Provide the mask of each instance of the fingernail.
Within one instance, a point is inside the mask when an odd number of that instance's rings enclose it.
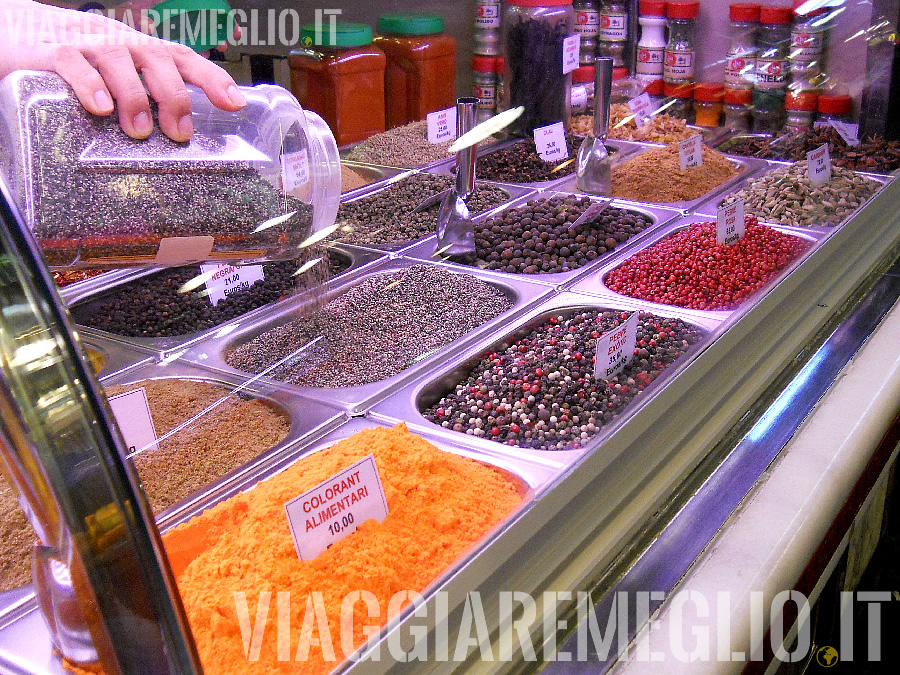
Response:
[[[237,87],[236,85],[230,85],[227,90],[227,94],[230,101],[233,105],[242,107],[246,104],[246,100],[244,96]]]
[[[108,93],[104,90],[98,90],[94,96],[94,102],[99,112],[111,112],[113,108],[113,102]]]
[[[141,110],[133,119],[133,123],[135,132],[141,135],[149,135],[153,129],[153,124],[151,119],[147,112]]]
[[[182,136],[186,137],[190,137],[193,133],[193,129],[192,116],[189,114],[184,116],[179,120],[178,125],[179,132]]]

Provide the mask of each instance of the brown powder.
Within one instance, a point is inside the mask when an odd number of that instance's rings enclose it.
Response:
[[[614,166],[612,170],[612,197],[637,201],[665,203],[694,200],[706,194],[738,173],[738,169],[722,154],[703,145],[703,165],[680,170],[678,143],[673,143],[663,148],[656,148],[643,152],[635,158]]]
[[[341,192],[343,193],[367,185],[372,182],[360,174],[348,167],[342,164],[341,167]]]
[[[31,566],[30,555],[36,537],[22,510],[18,504],[15,491],[3,475],[0,475],[0,591],[5,591],[20,587],[31,582]]]

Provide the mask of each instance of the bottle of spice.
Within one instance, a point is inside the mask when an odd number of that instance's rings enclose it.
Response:
[[[473,81],[473,93],[479,100],[476,118],[478,123],[487,119],[495,114],[497,101],[497,80],[496,67],[497,57],[490,57],[475,55],[472,59]]]
[[[529,135],[537,128],[561,121],[566,122],[570,116],[570,99],[571,75],[563,72],[563,41],[574,33],[575,15],[571,0],[508,0],[504,20],[505,75],[504,82],[506,92],[504,104],[511,108],[522,105],[526,110],[515,124],[513,132]]]
[[[667,82],[664,85],[664,95],[668,99],[670,104],[665,108],[665,112],[672,116],[682,119],[689,123],[693,122],[694,113],[693,98],[693,83],[688,83],[674,84]]]
[[[697,83],[694,87],[694,106],[696,125],[706,127],[720,127],[723,108],[724,85],[720,83]]]
[[[816,88],[821,82],[825,67],[825,59],[827,51],[827,31],[829,27],[828,7],[821,7],[801,15],[797,12],[807,2],[804,0],[794,0],[794,21],[790,36],[790,49],[789,53],[790,69],[795,87],[807,90]]]
[[[731,23],[730,44],[729,49],[726,55],[724,84],[726,89],[752,89],[755,73],[757,54],[756,35],[760,12],[760,6],[756,4],[739,3],[729,5],[729,11]]]
[[[667,84],[676,85],[693,83],[695,76],[695,48],[694,43],[695,21],[699,14],[699,2],[695,0],[680,0],[667,2],[667,14],[669,21],[669,40],[665,50],[664,63],[664,80]]]
[[[600,13],[600,29],[598,39],[598,55],[613,58],[613,68],[625,67],[624,53],[628,37],[628,13],[626,7],[626,3],[620,0],[604,0]]]
[[[851,96],[847,95],[819,95],[817,103],[818,116],[815,126],[827,126],[833,121],[849,123],[853,121],[853,100]]]
[[[572,73],[571,106],[571,115],[577,115],[592,114],[594,105],[595,87],[595,68],[592,64],[591,66],[582,66],[576,69]]]
[[[316,112],[327,122],[340,146],[363,140],[374,134],[385,131],[385,80],[386,58],[384,53],[372,44],[373,40],[371,28],[367,25],[354,23],[337,23],[334,30],[317,30],[314,24],[303,26],[301,30],[301,43],[309,46],[293,51],[288,58],[292,92],[304,108]]]
[[[759,50],[757,61],[753,100],[754,112],[754,132],[776,132],[784,125],[784,100],[789,77],[789,67],[788,56],[790,44],[790,25],[793,12],[789,7],[766,6],[760,8],[760,24],[757,42]]]
[[[816,116],[818,93],[810,91],[792,91],[787,93],[785,100],[786,120],[784,130],[791,132],[805,132],[813,128],[813,121]]]
[[[724,112],[725,116],[724,127],[729,131],[737,133],[749,131],[752,123],[751,116],[751,107],[753,92],[748,89],[729,89],[725,88],[723,97],[724,103]]]
[[[380,15],[377,26],[379,35],[374,42],[387,56],[385,85],[386,103],[386,127],[393,128],[424,119],[428,113],[454,106],[456,99],[456,40],[443,33],[444,25],[440,15],[407,13]]]
[[[666,0],[640,0],[638,22],[641,27],[641,36],[637,46],[637,54],[636,73],[639,80],[648,94],[656,96],[663,95],[663,79],[664,57],[666,45],[665,35],[666,19]]]
[[[576,0],[573,4],[575,12],[575,31],[580,37],[580,65],[593,65],[600,25],[600,0]]]
[[[476,7],[473,36],[474,40],[473,54],[489,56],[497,56],[502,52],[501,45],[502,40],[501,31],[501,0],[476,0]]]

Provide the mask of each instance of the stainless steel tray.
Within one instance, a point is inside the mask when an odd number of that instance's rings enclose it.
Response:
[[[644,402],[686,365],[692,357],[710,343],[714,334],[722,324],[720,317],[705,316],[678,308],[659,306],[620,296],[600,299],[569,292],[558,294],[520,316],[515,321],[488,335],[424,373],[385,400],[374,406],[369,414],[371,419],[386,423],[406,422],[411,430],[457,440],[464,438],[469,445],[481,449],[530,459],[550,457],[569,465],[585,454],[593,451],[635,411],[642,405],[640,401],[633,403],[614,420],[588,441],[583,448],[563,451],[538,450],[514,447],[443,428],[428,421],[420,411],[454,388],[470,371],[483,354],[496,350],[500,345],[524,336],[535,326],[542,323],[552,315],[585,309],[638,310],[652,312],[657,315],[681,319],[705,331],[707,335],[641,393]]]
[[[93,350],[102,363],[96,375],[101,379],[112,377],[150,362],[154,359],[154,353],[148,350],[144,350],[138,347],[132,347],[119,342],[110,340],[94,335],[85,335],[79,330],[81,341],[86,350]],[[89,352],[88,357],[93,360]]]
[[[652,218],[653,224],[619,246],[612,252],[603,255],[583,267],[568,272],[548,274],[517,274],[487,269],[483,271],[504,279],[519,278],[538,283],[554,286],[568,284],[586,274],[609,256],[623,250],[629,250],[635,246],[654,229],[682,215],[679,211],[619,200],[614,200],[611,206],[639,213]],[[521,207],[533,199],[549,199],[555,196],[565,197],[574,193],[550,190],[526,194],[496,209],[487,212],[472,220],[479,222],[510,209]],[[436,237],[430,237],[402,251],[403,256],[420,260],[438,261]],[[596,201],[601,198],[590,195],[585,195]],[[475,269],[477,268],[459,265],[463,269]]]
[[[327,295],[320,300],[328,301],[345,292],[365,278],[390,273],[419,264],[431,264],[455,273],[474,276],[500,289],[515,303],[512,308],[465,336],[425,356],[401,373],[370,384],[341,388],[304,387],[267,379],[266,382],[303,396],[326,400],[352,413],[360,413],[421,371],[476,340],[483,333],[496,329],[533,305],[552,290],[546,286],[516,279],[501,280],[478,269],[464,269],[456,266],[405,259],[384,260],[362,277],[330,289]],[[289,299],[268,310],[264,314],[237,320],[221,328],[218,334],[198,342],[186,351],[181,357],[185,361],[220,372],[226,372],[243,378],[252,377],[226,364],[226,355],[239,345],[248,342],[260,334],[296,319],[315,308],[309,297]]]
[[[385,164],[381,164],[347,159],[352,150],[363,141],[358,142],[346,145],[339,148],[339,155],[342,162],[350,163],[362,166],[391,169],[402,171],[423,171],[449,160],[454,161],[454,155],[448,155],[448,159],[438,159],[423,165],[402,167]],[[498,138],[478,147],[480,151],[487,151],[506,141]]]

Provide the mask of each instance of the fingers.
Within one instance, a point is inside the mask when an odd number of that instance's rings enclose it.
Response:
[[[222,68],[198,55],[186,46],[172,43],[166,43],[169,51],[182,78],[187,82],[201,87],[211,102],[217,107],[224,110],[234,111],[241,108],[246,104],[246,100],[229,74]]]
[[[119,45],[106,45],[101,47],[82,47],[82,51],[90,64],[97,69],[117,103],[119,122],[124,132],[135,139],[147,138],[152,132],[153,124],[147,94],[139,77],[131,53],[126,47]]]
[[[21,68],[50,71],[55,71],[71,86],[80,102],[90,113],[97,115],[109,115],[113,110],[113,99],[101,75],[74,46],[47,44],[26,51],[23,58],[18,60],[17,66]]]
[[[159,119],[160,127],[165,134],[174,140],[184,142],[190,139],[193,132],[190,97],[183,80],[167,46],[160,44],[154,44],[141,50],[136,50],[131,53],[135,64],[142,74],[146,85],[153,99],[159,103]]]

